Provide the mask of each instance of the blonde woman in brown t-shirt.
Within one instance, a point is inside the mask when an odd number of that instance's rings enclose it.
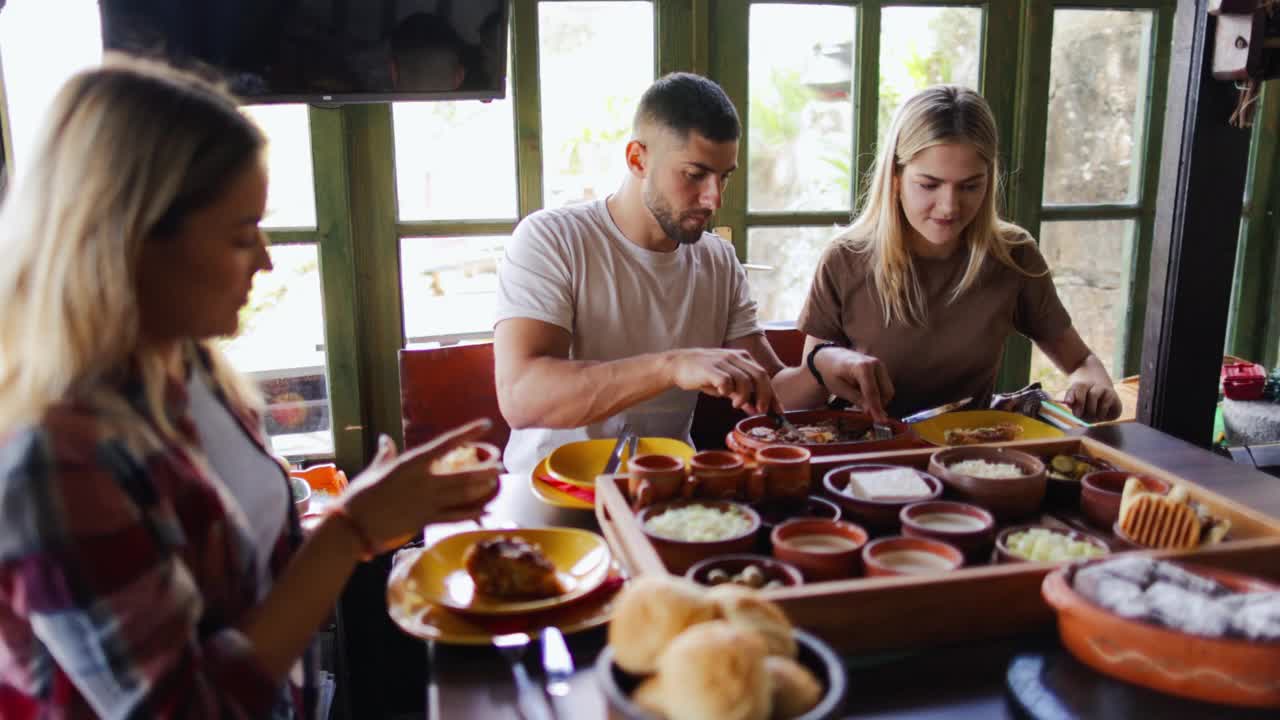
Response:
[[[809,398],[816,406],[831,392],[865,408],[880,421],[972,395],[983,407],[992,392],[1004,342],[1015,331],[1029,337],[1071,380],[1062,400],[1086,420],[1117,418],[1121,405],[1106,369],[1073,327],[1033,238],[1022,228],[999,219],[996,204],[998,189],[997,133],[991,109],[979,94],[962,86],[940,85],[924,90],[906,101],[896,114],[877,157],[862,211],[824,253],[797,325],[807,334],[805,356],[814,373],[809,382]]]

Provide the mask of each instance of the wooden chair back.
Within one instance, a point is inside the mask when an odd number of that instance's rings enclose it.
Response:
[[[399,353],[402,421],[405,447],[409,448],[423,444],[443,432],[480,417],[489,417],[495,425],[485,440],[504,448],[510,435],[510,429],[500,413],[496,391],[492,342],[423,349],[402,349]]]

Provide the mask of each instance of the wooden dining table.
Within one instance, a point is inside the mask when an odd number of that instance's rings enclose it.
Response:
[[[1006,677],[1012,659],[1031,653],[1061,653],[1052,625],[1039,632],[955,645],[844,657],[849,684],[843,718],[996,718],[1020,716],[1007,698]],[[1079,432],[1177,474],[1271,516],[1280,519],[1280,479],[1134,422],[1090,427]],[[520,719],[511,667],[493,648],[451,646],[428,641],[428,673],[423,690],[427,718]],[[566,526],[598,530],[594,512],[548,506],[531,495],[528,477],[503,475],[501,490],[482,522],[487,527]],[[577,668],[566,697],[547,697],[557,719],[606,718],[606,701],[596,683],[593,665],[607,638],[604,627],[569,636],[568,643]],[[1113,697],[1126,691],[1115,682],[1085,670],[1072,678],[1069,692],[1085,695],[1107,692],[1105,706],[1114,708],[1120,718],[1132,709]],[[527,651],[524,664],[537,683],[543,681],[536,640]],[[429,528],[427,542],[457,530],[476,529],[474,523]],[[1273,578],[1280,581],[1280,560],[1277,556]]]

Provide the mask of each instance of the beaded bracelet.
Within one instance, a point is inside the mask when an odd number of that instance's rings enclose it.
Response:
[[[361,562],[367,562],[378,554],[376,545],[370,536],[360,523],[340,504],[334,504],[327,513],[333,517],[340,518],[345,525],[352,531],[362,546]]]

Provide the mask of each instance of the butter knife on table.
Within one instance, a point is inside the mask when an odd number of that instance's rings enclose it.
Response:
[[[575,670],[572,658],[562,634],[556,627],[552,626],[544,629],[541,635],[542,659],[546,682],[546,692],[553,697],[566,697],[570,689],[570,680]]]

